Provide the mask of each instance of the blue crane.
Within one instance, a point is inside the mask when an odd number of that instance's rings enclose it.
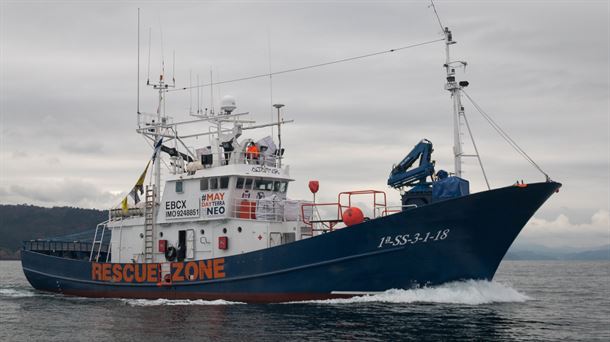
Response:
[[[434,171],[435,161],[431,160],[433,149],[432,142],[426,139],[422,139],[409,153],[401,162],[393,167],[389,176],[387,184],[394,188],[400,189],[404,187],[414,187],[422,189],[420,190],[428,189],[432,183],[432,178]],[[416,167],[415,164],[419,159],[419,163]],[[430,182],[427,180],[430,176]]]

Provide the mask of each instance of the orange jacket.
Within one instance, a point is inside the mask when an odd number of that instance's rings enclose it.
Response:
[[[259,155],[259,150],[257,146],[255,145],[251,145],[247,147],[247,157],[251,159],[258,159]]]

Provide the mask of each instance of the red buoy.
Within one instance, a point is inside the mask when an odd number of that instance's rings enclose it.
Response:
[[[359,208],[355,207],[351,207],[349,208],[343,212],[343,222],[347,225],[345,226],[350,226],[361,223],[364,221],[364,217],[363,213]]]
[[[314,194],[318,192],[319,188],[319,182],[315,180],[311,180],[313,181],[309,181],[309,187],[310,191]]]

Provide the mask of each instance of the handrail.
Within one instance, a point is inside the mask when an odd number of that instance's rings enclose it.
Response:
[[[375,208],[380,212],[378,216],[382,217],[386,216],[391,213],[397,213],[401,212],[406,208],[417,208],[417,204],[409,204],[407,205],[402,205],[388,206],[382,211],[380,210],[384,208]],[[400,208],[398,209],[389,209],[391,208]]]
[[[373,195],[373,214],[375,219],[377,216],[376,212],[377,208],[382,208],[387,209],[387,197],[385,191],[375,190],[357,190],[355,191],[347,191],[339,193],[338,198],[338,202],[341,208],[340,207],[341,212],[343,208],[347,208],[351,207],[352,202],[351,197],[355,195]],[[347,195],[347,201],[348,201],[347,205],[343,205],[342,197]],[[378,203],[377,196],[381,194],[382,198]]]

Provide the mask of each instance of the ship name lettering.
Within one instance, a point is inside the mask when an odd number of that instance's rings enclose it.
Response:
[[[450,229],[440,230],[431,232],[429,231],[424,233],[402,234],[397,235],[393,236],[384,236],[380,238],[380,242],[377,248],[390,247],[395,247],[425,243],[445,240],[449,236]]]
[[[156,263],[141,264],[135,263],[130,264],[110,263],[101,263],[93,262],[91,269],[91,279],[95,280],[108,282],[139,283],[156,283],[162,281],[160,264]],[[196,281],[226,278],[224,257],[217,259],[171,263],[171,276],[172,282]]]

